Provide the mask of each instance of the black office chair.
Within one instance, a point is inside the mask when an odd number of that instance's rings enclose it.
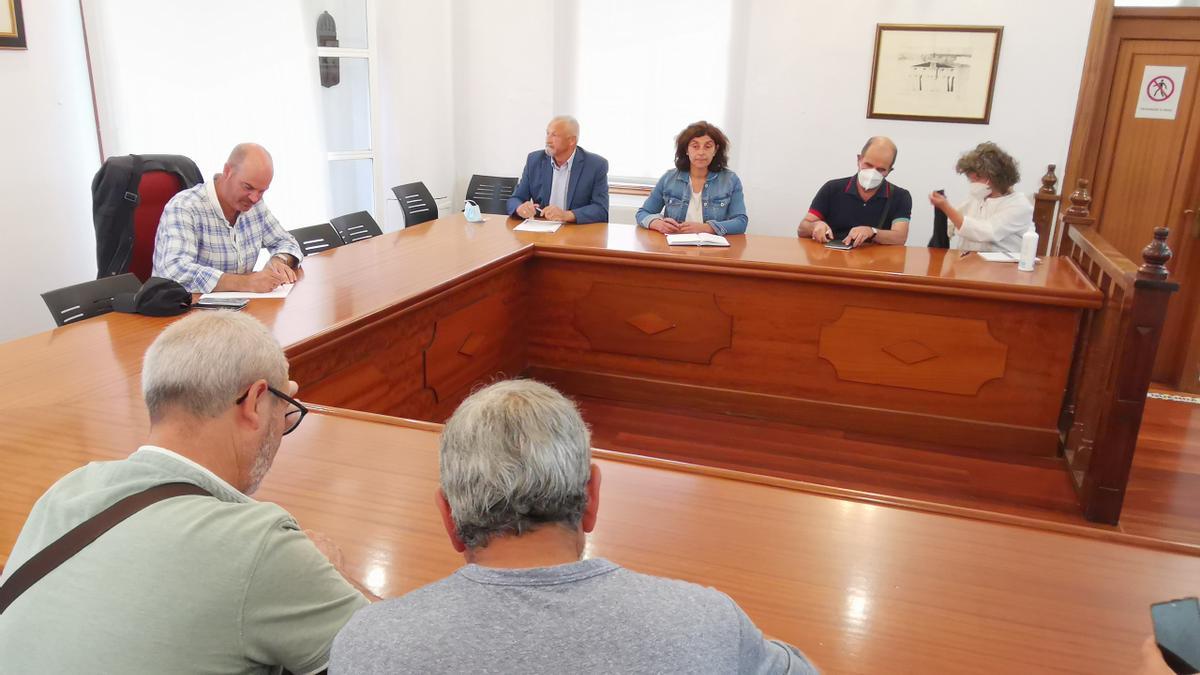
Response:
[[[299,228],[289,231],[297,240],[304,255],[308,256],[341,246],[345,243],[333,226],[328,223],[321,224]]]
[[[507,201],[514,191],[518,183],[518,178],[488,176],[475,174],[470,180],[467,192],[466,199],[474,201],[480,206],[481,212],[491,214],[507,215]]]
[[[368,211],[361,211],[330,219],[330,223],[345,244],[347,244],[381,235],[382,231]]]
[[[392,190],[398,200],[404,215],[406,228],[415,225],[438,218],[438,208],[431,194],[422,181],[392,187]]]
[[[110,276],[46,292],[41,295],[57,325],[61,326],[112,311],[113,298],[116,294],[137,292],[143,284],[134,273],[126,273],[121,275]]]

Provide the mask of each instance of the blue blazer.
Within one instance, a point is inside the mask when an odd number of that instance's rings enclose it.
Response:
[[[607,180],[608,162],[602,156],[587,152],[577,145],[569,177],[566,209],[575,213],[576,223],[608,222],[609,193]],[[521,204],[531,199],[543,207],[549,203],[552,184],[553,171],[551,159],[543,149],[529,153],[519,184],[507,202],[507,211],[510,217]]]

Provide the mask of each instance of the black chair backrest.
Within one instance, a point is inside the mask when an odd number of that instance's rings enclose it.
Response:
[[[304,255],[308,256],[343,245],[344,243],[341,237],[331,224],[326,223],[299,228],[289,231],[297,240]]]
[[[112,311],[113,298],[116,294],[137,292],[143,283],[132,272],[106,277],[46,292],[41,295],[57,325],[61,326]]]
[[[467,192],[466,199],[474,201],[480,206],[481,212],[491,214],[507,215],[507,201],[515,190],[518,183],[518,178],[489,176],[475,174],[470,180]]]
[[[392,187],[392,190],[398,200],[405,217],[405,228],[438,218],[438,208],[431,194],[422,181]]]
[[[344,243],[347,244],[381,235],[382,231],[368,211],[361,211],[330,219],[330,222]]]

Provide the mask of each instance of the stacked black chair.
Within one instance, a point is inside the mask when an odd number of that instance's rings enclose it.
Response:
[[[330,223],[322,223],[317,225],[299,228],[289,231],[297,240],[304,255],[308,256],[338,247],[345,243],[342,238]]]
[[[391,188],[399,203],[405,218],[405,227],[409,227],[438,218],[438,208],[431,194],[423,182],[419,181]]]
[[[143,284],[133,272],[119,275],[110,276],[46,292],[41,295],[57,325],[61,326],[113,311],[113,297],[118,294],[137,292]]]
[[[518,183],[518,178],[512,177],[502,177],[479,175],[472,175],[467,192],[466,199],[476,202],[480,207],[481,213],[507,215],[507,201],[515,190]]]
[[[345,244],[347,244],[381,235],[382,231],[368,211],[361,211],[330,219],[330,223]]]

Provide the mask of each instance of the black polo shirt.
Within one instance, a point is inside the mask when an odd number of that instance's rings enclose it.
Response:
[[[868,201],[864,202],[858,193],[857,176],[830,180],[822,186],[812,201],[809,212],[830,225],[835,239],[844,239],[852,227],[863,225],[889,231],[896,220],[911,220],[912,201],[910,193],[905,189],[893,185],[885,180]]]

